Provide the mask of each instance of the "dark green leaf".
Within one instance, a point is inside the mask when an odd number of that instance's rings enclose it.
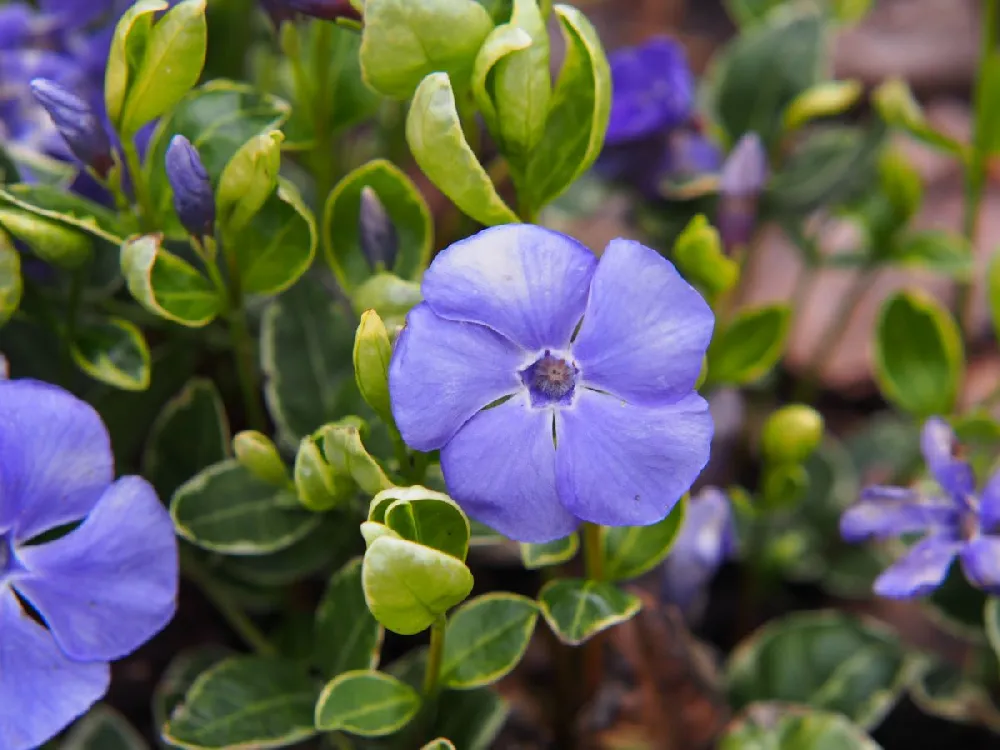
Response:
[[[90,377],[119,389],[129,391],[142,391],[149,387],[151,372],[150,352],[141,331],[133,324],[123,319],[109,318],[103,321],[81,325],[76,328],[71,348],[71,354],[78,367]]]
[[[332,678],[347,671],[375,669],[378,665],[384,631],[368,609],[362,584],[362,558],[355,558],[334,574],[316,612],[314,635],[313,658],[315,664],[326,678]]]
[[[315,717],[316,726],[323,731],[345,731],[356,735],[368,737],[384,736],[400,730],[417,714],[421,704],[420,697],[413,688],[389,675],[375,671],[359,670],[341,674],[325,687],[316,706]]]
[[[630,619],[640,611],[641,603],[638,597],[623,591],[613,584],[600,581],[571,579],[561,579],[548,582],[540,591],[538,599],[542,614],[560,640],[570,645],[578,645],[605,629]]]
[[[996,732],[1000,732],[1000,707],[992,695],[989,682],[975,679],[974,675],[964,674],[962,668],[937,656],[921,656],[918,673],[910,687],[910,696],[915,704],[927,714],[953,722],[986,726]],[[968,664],[974,664],[987,655],[979,651],[970,654]]]
[[[861,729],[842,716],[833,712],[817,711],[802,707],[787,704],[762,702],[752,704],[728,728],[719,745],[719,750],[846,750],[881,750],[881,746]]]
[[[231,650],[220,646],[209,646],[182,651],[174,656],[154,689],[152,704],[154,723],[158,733],[163,728],[172,712],[180,705],[188,691],[201,674],[231,655]],[[174,747],[161,740],[160,744],[166,747]]]
[[[77,229],[117,246],[131,233],[133,228],[112,211],[103,206],[76,194],[53,186],[37,184],[19,184],[7,186],[0,192],[0,205],[6,204],[34,215],[48,219],[67,227]]]
[[[538,544],[522,543],[520,547],[522,563],[527,569],[532,570],[561,564],[567,562],[577,555],[579,547],[579,534],[573,533],[567,537],[551,542]]]
[[[653,525],[641,527],[609,527],[603,530],[603,541],[604,571],[607,578],[613,581],[625,580],[638,577],[657,566],[666,558],[675,542],[683,524],[687,500],[683,497],[662,521]]]
[[[953,278],[965,280],[971,279],[973,268],[973,257],[972,248],[966,239],[955,233],[937,230],[927,230],[913,233],[901,239],[892,250],[888,260],[893,263],[925,269],[932,272],[944,274]]]
[[[121,714],[104,704],[99,704],[76,723],[66,736],[60,746],[60,750],[147,750],[148,746],[142,736],[128,722]]]
[[[742,311],[722,330],[715,335],[708,353],[708,376],[712,383],[723,384],[745,384],[758,379],[767,373],[781,358],[789,329],[790,309],[785,305],[779,304]]]
[[[238,657],[225,660],[201,675],[188,692],[183,703],[174,711],[164,731],[164,738],[178,747],[191,749],[249,747],[259,750],[289,746],[315,735],[313,715],[317,694],[313,679],[293,662],[261,657]]]

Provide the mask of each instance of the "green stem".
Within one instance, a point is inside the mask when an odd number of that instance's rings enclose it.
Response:
[[[122,146],[137,205],[140,228],[144,232],[149,232],[155,229],[154,219],[155,213],[136,146],[129,137],[123,137]]]
[[[65,325],[65,356],[62,363],[62,370],[60,375],[62,382],[68,382],[73,366],[72,348],[76,335],[78,315],[89,263],[73,271],[71,278]]]
[[[274,645],[268,640],[224,588],[218,585],[201,563],[190,554],[182,550],[181,557],[181,570],[202,592],[244,642],[258,654],[264,656],[276,656],[278,652]]]
[[[586,575],[589,580],[600,581],[604,580],[603,559],[603,529],[600,525],[585,522],[582,527],[582,532]]]
[[[267,431],[267,423],[261,400],[261,391],[253,340],[248,326],[240,279],[238,262],[230,242],[226,242],[223,248],[229,274],[229,294],[228,319],[235,366],[246,413],[246,421],[250,428],[261,431]]]
[[[864,296],[871,288],[878,276],[873,267],[863,267],[848,292],[844,295],[832,318],[820,337],[806,366],[804,374],[796,389],[794,400],[809,404],[814,399],[819,388],[819,378],[847,331],[853,312]]]
[[[427,658],[427,662],[423,685],[423,694],[425,702],[429,704],[435,701],[440,690],[440,678],[447,621],[446,616],[442,614],[433,622],[430,631],[430,644]]]
[[[333,188],[336,171],[334,143],[330,125],[333,89],[330,76],[331,60],[333,53],[333,27],[331,23],[314,22],[315,37],[312,62],[313,78],[316,82],[313,106],[313,121],[315,136],[315,143],[311,160],[315,182],[317,207],[321,210],[325,203],[327,197]]]

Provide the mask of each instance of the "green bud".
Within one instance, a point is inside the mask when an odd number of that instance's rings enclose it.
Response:
[[[356,380],[362,396],[366,402],[386,424],[393,425],[388,384],[388,371],[391,354],[391,346],[387,330],[378,313],[373,310],[368,310],[362,316],[356,335],[353,353],[353,360]]]
[[[807,123],[820,118],[835,116],[844,113],[857,102],[863,91],[863,87],[859,81],[852,80],[848,81],[826,81],[809,88],[800,94],[789,104],[784,113],[784,127],[787,132],[794,132]]]
[[[762,438],[763,452],[768,461],[778,464],[802,464],[816,449],[822,440],[824,428],[823,418],[817,411],[806,405],[796,404],[783,407],[771,414],[764,426]]]
[[[333,469],[327,462],[314,437],[306,437],[301,441],[294,465],[294,482],[300,503],[311,511],[325,511],[336,507],[349,491],[343,482],[338,482]]]
[[[0,207],[0,226],[15,238],[25,243],[36,255],[52,265],[65,269],[73,269],[78,267],[90,257],[92,249],[92,241],[88,236],[77,230],[25,211],[7,207]]]
[[[809,475],[801,464],[786,463],[771,467],[766,471],[763,486],[763,506],[770,510],[794,507],[802,501],[808,488]]]
[[[323,451],[327,463],[336,476],[338,484],[358,487],[369,496],[394,486],[379,464],[369,453],[361,441],[361,428],[364,423],[359,419],[349,417],[339,422],[326,425],[319,430],[317,434],[322,441]]]
[[[891,206],[894,217],[899,225],[905,224],[919,209],[923,196],[923,186],[920,175],[898,151],[887,148],[880,157],[879,166],[880,185]]]
[[[287,469],[275,445],[268,437],[257,431],[249,430],[238,433],[233,440],[233,447],[237,461],[253,475],[262,481],[277,486],[286,486],[289,482],[289,477]]]
[[[926,127],[926,120],[923,110],[915,98],[908,84],[902,79],[895,78],[886,81],[876,89],[872,96],[874,104],[881,117],[889,124],[908,130],[917,130]]]
[[[254,137],[242,146],[228,162],[221,175],[216,196],[218,218],[224,230],[230,233],[237,233],[246,226],[260,210],[266,201],[276,189],[281,157],[280,148],[285,136],[279,131],[273,130]]]
[[[710,295],[720,294],[732,288],[739,279],[739,264],[724,254],[719,233],[709,222],[704,215],[699,214],[693,218],[678,238],[673,248],[673,257],[684,276],[692,283],[700,287]]]

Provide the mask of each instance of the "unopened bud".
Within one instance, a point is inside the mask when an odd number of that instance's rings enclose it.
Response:
[[[391,356],[391,345],[386,327],[376,311],[368,310],[362,316],[356,335],[353,356],[356,380],[363,398],[386,424],[393,425],[388,385],[388,369]]]
[[[36,99],[48,113],[58,131],[66,142],[73,154],[84,164],[92,169],[102,178],[106,177],[113,165],[110,139],[100,119],[89,104],[84,100],[50,80],[38,78],[31,81],[30,86]]]
[[[362,14],[350,0],[264,0],[265,7],[271,15],[279,24],[281,20],[288,20],[291,13],[298,13],[315,18],[332,21],[343,19],[359,22],[362,20]]]
[[[758,199],[768,178],[768,166],[767,155],[760,139],[754,132],[743,136],[726,159],[720,180],[720,201],[717,222],[725,247],[729,250],[747,244],[750,240],[756,225]]]
[[[359,239],[361,248],[373,271],[384,270],[391,270],[397,257],[399,241],[396,229],[382,202],[373,188],[366,186],[361,190],[359,217]]]
[[[252,474],[262,481],[277,486],[286,486],[289,482],[288,471],[273,442],[260,432],[247,430],[238,433],[233,440],[233,447],[237,461]]]
[[[215,200],[208,174],[197,151],[187,138],[177,134],[171,141],[166,154],[166,171],[173,193],[173,201],[176,212],[186,230],[193,236],[200,238],[214,234],[215,214]]]
[[[776,463],[799,464],[806,460],[818,447],[823,437],[824,423],[822,416],[814,409],[806,405],[794,404],[783,407],[772,414],[765,424],[762,437],[763,451],[768,460]]]

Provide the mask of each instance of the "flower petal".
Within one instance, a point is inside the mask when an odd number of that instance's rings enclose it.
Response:
[[[992,474],[986,483],[980,495],[980,524],[985,533],[1000,532],[1000,470]]]
[[[877,595],[889,598],[908,598],[926,595],[941,585],[944,580],[955,557],[962,547],[962,542],[952,535],[937,534],[926,537],[918,542],[902,557],[885,570],[874,582],[873,590]]]
[[[437,316],[425,302],[410,310],[405,328],[398,338],[389,368],[389,387],[393,414],[405,442],[419,451],[438,450],[475,414],[493,401],[513,393],[522,387],[518,372],[525,364],[525,353],[494,331],[480,325],[445,320]]]
[[[845,510],[840,520],[841,535],[848,542],[858,542],[871,538],[890,538],[935,527],[954,528],[959,524],[960,510],[949,498],[925,497],[913,490],[896,487],[873,486],[864,489],[858,502]]]
[[[13,529],[15,541],[25,541],[51,528],[80,519],[90,511],[113,478],[113,459],[108,433],[96,411],[92,407],[60,388],[31,380],[0,381],[0,530]]]
[[[530,409],[528,394],[520,394],[500,405],[482,412],[471,419],[441,451],[441,466],[449,493],[470,516],[511,539],[523,542],[547,542],[565,537],[579,525],[579,520],[564,509],[557,494],[555,473],[556,453],[552,435],[552,409]]]
[[[11,591],[0,589],[0,746],[6,750],[32,750],[39,747],[84,713],[106,693],[110,680],[109,664],[101,662],[80,663],[70,660],[59,648],[51,634],[24,613]]]
[[[633,402],[658,404],[672,402],[690,393],[698,379],[714,325],[714,315],[705,300],[678,273],[671,263],[652,250],[635,241],[613,240],[604,252],[594,276],[583,322],[572,348],[584,382]]]
[[[439,254],[425,274],[422,284],[423,296],[435,313],[446,319],[478,323],[489,327],[527,349],[565,348],[583,314],[591,279],[597,262],[592,252],[572,238],[540,227],[522,224],[493,227],[452,245]]]
[[[149,483],[138,477],[125,477],[114,483],[102,497],[98,505],[80,527],[60,539],[40,545],[19,548],[17,554],[26,571],[14,574],[13,585],[43,616],[63,651],[72,658],[83,660],[113,660],[130,653],[161,630],[174,616],[178,583],[178,552],[172,521]]]
[[[994,536],[982,536],[968,542],[961,551],[961,558],[964,572],[971,583],[977,587],[995,595],[1000,594],[1000,537]]]
[[[590,522],[610,526],[640,526],[653,524],[663,519],[692,484],[707,463],[713,430],[707,403],[695,393],[671,405],[659,407],[640,407],[606,394],[584,389],[580,391],[572,407],[557,412],[557,488],[563,504],[573,515]]]
[[[958,495],[965,495],[973,492],[975,488],[975,478],[971,466],[966,462],[955,457],[957,442],[955,434],[950,425],[941,418],[934,417],[926,420],[921,433],[921,450],[932,476],[946,492]]]

